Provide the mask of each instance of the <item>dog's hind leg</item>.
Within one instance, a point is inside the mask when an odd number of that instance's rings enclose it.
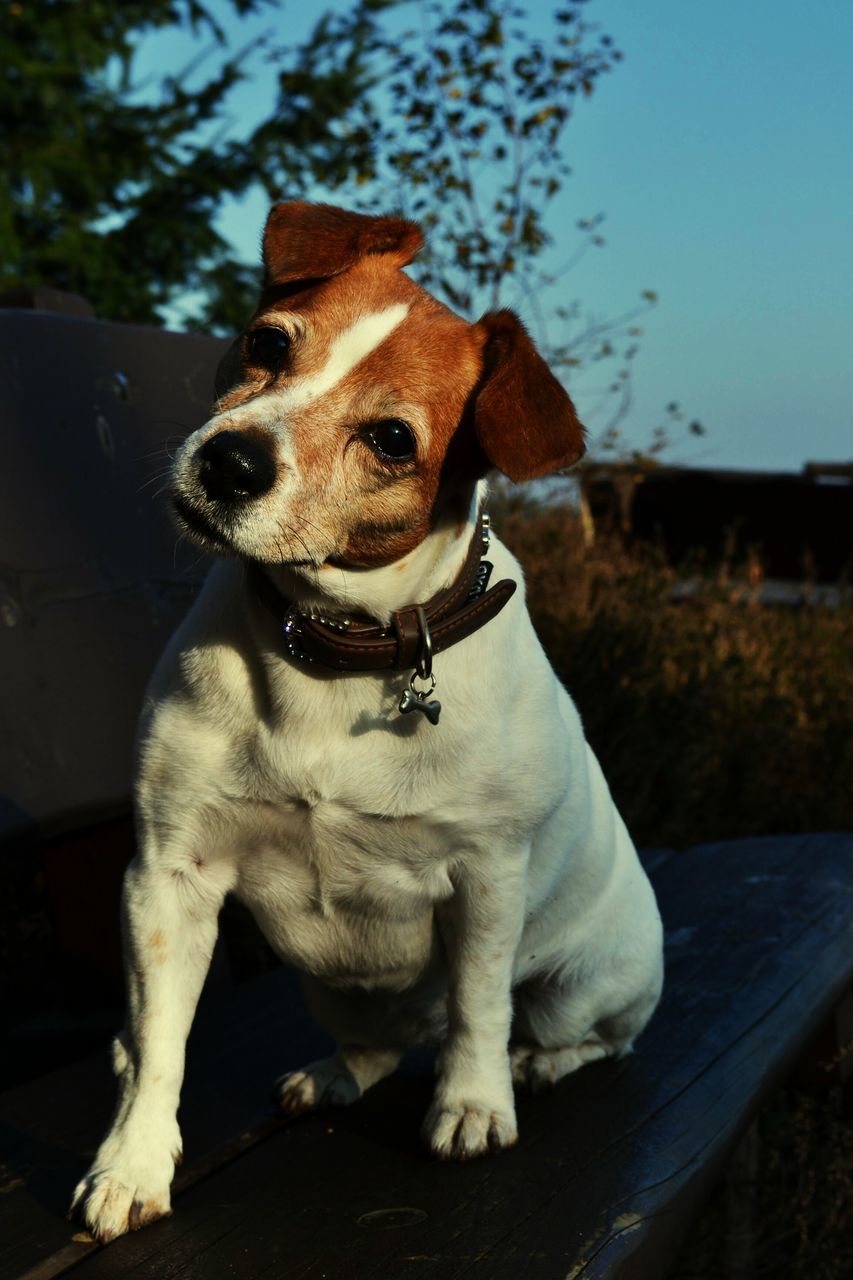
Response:
[[[299,1070],[285,1074],[275,1082],[273,1097],[281,1111],[287,1115],[294,1116],[323,1107],[347,1105],[359,1099],[364,1091],[396,1070],[402,1054],[400,1049],[384,1049],[353,1045],[341,1046],[336,1055],[316,1061]]]
[[[405,1048],[418,1041],[416,1030],[424,1020],[424,1001],[417,990],[401,994],[355,988],[342,990],[328,985],[314,977],[303,975],[302,984],[307,1005],[315,1020],[335,1038],[339,1047],[334,1055],[283,1075],[274,1084],[273,1099],[285,1114],[296,1115],[326,1106],[350,1104],[396,1069]]]
[[[607,1057],[622,1057],[631,1052],[633,1041],[645,1025],[657,1002],[659,991],[657,987],[637,997],[616,1014],[604,1015],[582,994],[562,985],[557,979],[539,984],[527,984],[518,991],[510,1054],[514,1085],[537,1091],[550,1086],[587,1063]]]
[[[511,1045],[510,1054],[513,1083],[517,1086],[536,1092],[550,1086],[588,1062],[610,1056],[619,1056],[616,1050],[599,1040],[591,1038],[578,1045],[560,1049],[545,1049],[523,1044]]]
[[[394,991],[358,988],[339,989],[307,975],[302,976],[303,993],[312,1016],[336,1039],[339,1047],[336,1054],[284,1075],[275,1082],[273,1099],[285,1114],[296,1115],[328,1105],[346,1105],[357,1100],[365,1091],[395,1071],[406,1048],[438,1045],[446,1032],[446,978],[440,963],[432,964],[409,989]]]

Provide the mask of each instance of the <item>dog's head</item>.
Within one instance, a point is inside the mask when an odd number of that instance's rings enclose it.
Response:
[[[403,218],[362,216],[325,205],[290,202],[272,209],[264,234],[265,281],[257,311],[220,366],[214,416],[183,444],[174,467],[172,497],[181,525],[201,546],[273,564],[374,567],[394,561],[415,547],[447,512],[469,510],[472,484],[492,467],[520,482],[573,463],[583,452],[583,433],[568,395],[541,359],[518,319],[509,311],[492,312],[473,325],[451,312],[401,271],[423,244],[419,227]]]

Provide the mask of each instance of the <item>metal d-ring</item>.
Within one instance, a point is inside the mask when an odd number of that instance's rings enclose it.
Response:
[[[422,606],[417,606],[415,610],[421,637],[421,644],[416,666],[416,673],[423,681],[432,679],[432,688],[435,688],[435,679],[432,673],[432,666],[433,648],[431,635]]]

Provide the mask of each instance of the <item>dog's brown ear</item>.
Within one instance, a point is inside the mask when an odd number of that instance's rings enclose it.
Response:
[[[290,201],[275,206],[268,216],[263,237],[263,258],[267,284],[281,284],[304,279],[324,279],[339,274],[367,255],[381,255],[389,267],[398,268],[410,262],[423,244],[422,232],[416,224],[399,217],[362,215],[325,204],[314,204],[302,201]]]
[[[512,311],[503,310],[483,315],[477,326],[485,333],[484,370],[474,407],[474,427],[481,448],[491,464],[515,482],[537,478],[576,462],[585,451],[584,430],[576,415],[571,399],[537,351],[521,322]]]

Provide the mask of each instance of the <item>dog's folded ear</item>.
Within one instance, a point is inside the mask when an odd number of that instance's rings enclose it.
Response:
[[[483,374],[476,395],[474,407],[474,427],[480,447],[492,465],[515,482],[537,478],[576,462],[585,451],[584,431],[568,394],[539,354],[518,317],[508,309],[483,315],[477,326],[485,334]]]
[[[291,200],[275,206],[268,216],[263,237],[263,258],[267,285],[281,284],[304,279],[326,279],[341,273],[368,255],[380,256],[389,267],[396,269],[410,262],[423,244],[422,230],[414,223],[396,216],[376,216],[353,213],[330,205]]]

